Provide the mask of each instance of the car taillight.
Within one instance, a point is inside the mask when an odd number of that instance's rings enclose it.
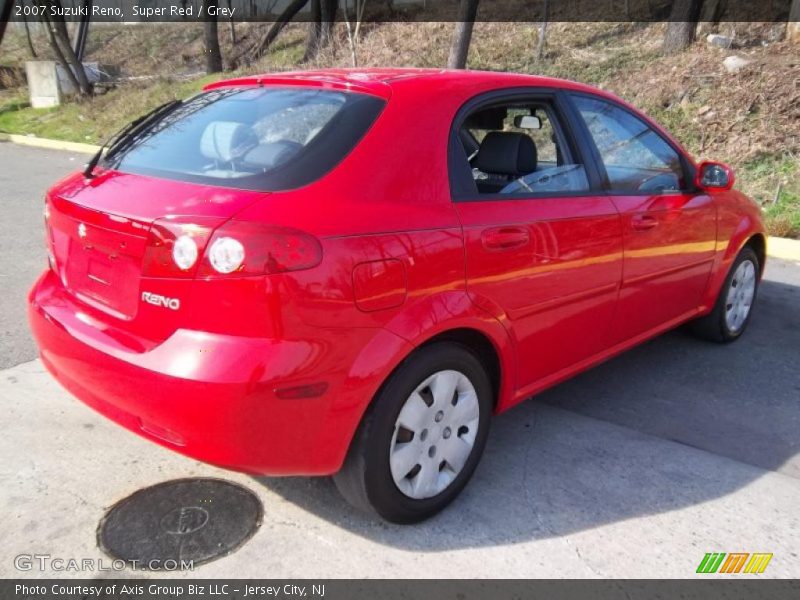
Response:
[[[199,261],[215,226],[219,223],[219,219],[197,218],[189,218],[185,221],[167,218],[155,221],[151,226],[143,262],[142,272],[144,276],[160,277],[190,278],[195,275]]]
[[[236,239],[229,237],[217,237],[208,249],[208,259],[213,269],[219,273],[226,274],[236,271],[242,266],[245,258],[245,253],[244,246]]]
[[[172,255],[173,261],[182,271],[187,271],[195,265],[199,255],[199,250],[196,239],[192,236],[187,234],[183,234],[175,240],[172,249]]]
[[[229,221],[214,232],[198,270],[198,277],[209,278],[260,275],[308,269],[318,265],[322,259],[322,248],[320,243],[313,235],[293,229],[239,221]]]

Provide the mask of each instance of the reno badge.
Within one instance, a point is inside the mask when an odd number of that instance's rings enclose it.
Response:
[[[85,225],[86,224],[80,223],[78,227],[78,234],[81,239],[85,239],[87,235],[87,230]]]
[[[141,295],[141,300],[152,305],[166,308],[177,311],[180,307],[180,300],[177,298],[172,298],[157,294],[145,291],[143,291]]]

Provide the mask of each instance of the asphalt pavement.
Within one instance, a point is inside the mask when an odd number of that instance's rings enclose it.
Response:
[[[2,272],[0,382],[4,432],[0,439],[0,503],[6,515],[0,522],[0,577],[87,576],[80,573],[14,569],[15,555],[41,553],[64,558],[103,558],[95,539],[97,524],[109,506],[140,488],[171,479],[198,476],[220,477],[240,483],[257,493],[264,505],[264,521],[256,535],[232,555],[174,576],[215,577],[692,577],[705,552],[766,552],[775,554],[762,577],[800,577],[800,263],[771,259],[750,328],[739,342],[725,347],[700,341],[680,331],[669,333],[581,375],[496,418],[485,456],[466,492],[447,510],[424,524],[407,527],[388,525],[354,511],[340,499],[328,478],[257,478],[226,472],[171,453],[104,420],[68,395],[43,371],[25,325],[25,293],[45,262],[41,222],[42,195],[49,184],[84,162],[87,156],[0,143],[0,268]]]
[[[0,356],[0,370],[36,358],[36,350],[27,328],[25,296],[32,283],[47,264],[43,233],[43,202],[45,191],[55,182],[87,161],[87,155],[24,146],[0,141],[0,241],[0,329],[3,339],[3,347]]]

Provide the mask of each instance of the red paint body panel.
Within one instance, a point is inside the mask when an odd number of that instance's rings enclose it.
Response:
[[[588,197],[460,203],[458,209],[465,231],[467,285],[476,302],[491,312],[496,305],[494,316],[507,321],[518,352],[518,386],[523,389],[540,379],[600,351],[606,345],[622,272],[622,239],[619,216],[609,197]],[[516,247],[499,249],[486,246],[486,232],[515,227],[527,232],[528,241]]]
[[[616,318],[612,327],[611,341],[618,344],[677,318],[692,316],[698,313],[710,273],[716,246],[716,208],[714,199],[705,194],[691,195],[674,194],[658,196],[615,196],[613,200],[622,217],[625,255],[623,276]]]
[[[737,191],[649,196],[616,196],[592,191],[583,196],[453,203],[448,175],[448,140],[455,115],[465,102],[487,91],[519,87],[577,90],[613,99],[612,95],[570,82],[512,74],[385,69],[360,71],[338,70],[249,77],[208,86],[305,86],[378,96],[387,104],[366,135],[336,167],[311,184],[289,191],[268,193],[216,187],[108,171],[87,182],[79,173],[65,179],[48,192],[48,241],[54,262],[30,291],[29,319],[46,367],[78,398],[132,431],[192,457],[241,471],[274,474],[329,474],[339,470],[360,420],[380,385],[414,349],[441,334],[466,328],[483,336],[496,353],[500,371],[495,405],[498,412],[553,384],[711,308],[730,264],[743,244],[764,231],[758,208]],[[205,239],[234,221],[298,230],[317,238],[323,256],[318,265],[301,270],[250,276],[157,276],[145,270],[152,229],[158,223],[188,223],[205,231]],[[278,396],[276,390],[300,387],[320,391],[311,397]]]
[[[408,288],[403,262],[396,258],[360,263],[353,268],[353,284],[355,305],[361,310],[367,312],[389,309],[400,306],[405,302]]]

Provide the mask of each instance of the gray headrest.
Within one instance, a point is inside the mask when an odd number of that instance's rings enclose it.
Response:
[[[536,170],[537,164],[537,152],[535,144],[529,136],[520,133],[492,131],[487,134],[480,146],[473,165],[482,172],[517,176],[528,174]]]
[[[202,135],[200,147],[203,156],[218,161],[227,162],[240,157],[257,144],[257,137],[251,128],[241,123],[221,121],[216,121],[207,125]]]
[[[280,141],[261,144],[258,145],[247,153],[246,158],[247,162],[261,167],[265,169],[269,169],[277,167],[289,160],[303,148],[303,145],[290,140],[280,140]]]

